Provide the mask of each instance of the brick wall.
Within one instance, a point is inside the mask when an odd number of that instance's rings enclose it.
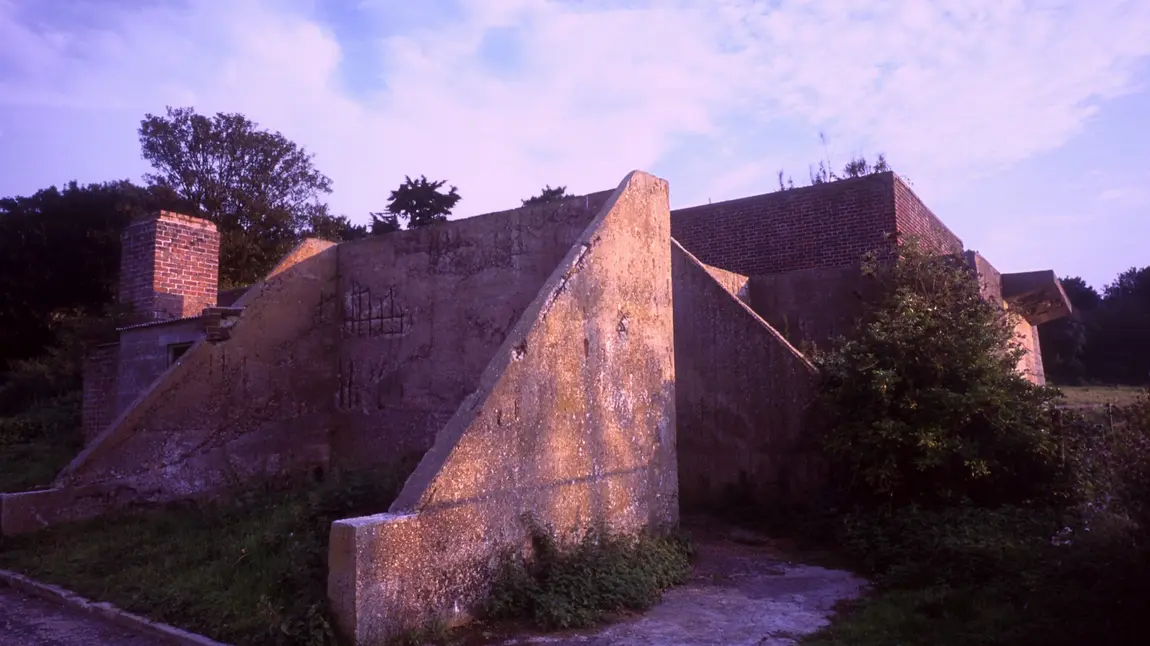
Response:
[[[219,235],[214,224],[208,221],[175,213],[162,211],[132,223],[123,233],[120,290],[120,301],[134,306],[136,322],[196,316],[205,308],[216,305],[218,286]]]
[[[864,253],[888,248],[884,235],[893,232],[920,237],[928,247],[949,252],[962,252],[962,242],[924,205],[907,185],[892,172],[676,210],[672,212],[672,235],[689,251],[704,263],[749,276],[773,274],[801,270],[840,267],[857,264]]]
[[[885,247],[884,233],[894,233],[896,225],[892,172],[682,209],[672,211],[672,236],[702,262],[745,275],[762,275],[805,269],[844,266],[858,263],[863,253]]]
[[[107,344],[93,347],[85,358],[83,370],[82,428],[86,444],[97,435],[112,422],[116,414],[116,399],[119,350],[118,344]]]
[[[942,253],[962,253],[964,249],[962,241],[925,205],[901,178],[893,175],[893,185],[897,230],[903,238],[916,237],[925,249]]]

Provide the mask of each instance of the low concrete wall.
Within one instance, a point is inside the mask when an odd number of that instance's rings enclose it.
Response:
[[[547,280],[487,366],[473,395],[468,397],[442,431],[387,514],[337,521],[331,529],[328,594],[339,626],[360,644],[371,644],[436,617],[459,622],[489,588],[501,549],[523,547],[528,538],[521,514],[528,513],[562,533],[601,521],[620,531],[676,525],[678,510],[675,440],[674,362],[668,193],[665,181],[637,172],[628,176]]]
[[[793,502],[819,485],[818,470],[808,450],[810,407],[817,393],[817,369],[774,329],[716,279],[714,269],[706,266],[675,242],[672,248],[674,299],[678,449],[680,494],[684,508],[719,506],[740,501],[763,503]]]

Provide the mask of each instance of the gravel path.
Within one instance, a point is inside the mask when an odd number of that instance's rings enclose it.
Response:
[[[0,646],[169,646],[167,642],[138,635],[93,616],[41,599],[29,596],[0,583]]]

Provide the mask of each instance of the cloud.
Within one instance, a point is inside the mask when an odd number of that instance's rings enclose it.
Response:
[[[846,0],[841,2],[700,0],[627,3],[469,0],[429,5],[424,19],[411,13],[409,1],[367,0],[337,23],[323,18],[324,2],[221,1],[153,2],[135,6],[78,3],[67,16],[46,15],[39,2],[0,0],[0,105],[50,106],[81,110],[162,111],[164,104],[193,105],[201,112],[238,111],[308,147],[335,182],[334,207],[362,221],[407,173],[447,179],[462,190],[461,214],[510,207],[548,182],[579,192],[612,187],[628,170],[660,168],[669,180],[692,187],[682,201],[735,197],[738,191],[774,188],[775,161],[805,160],[787,171],[801,178],[818,142],[798,144],[783,128],[828,129],[836,158],[880,149],[927,192],[955,184],[948,179],[1012,163],[1060,146],[1080,131],[1105,100],[1135,90],[1135,68],[1150,52],[1150,4],[1140,0],[1053,3],[991,0],[949,0],[935,3]],[[738,154],[704,165],[688,142],[707,141],[706,152],[732,147]],[[365,43],[350,61],[345,21],[352,20]],[[375,73],[350,89],[341,73],[350,66]],[[502,44],[500,57],[483,55],[496,33]],[[675,168],[688,169],[697,176],[676,179]]]

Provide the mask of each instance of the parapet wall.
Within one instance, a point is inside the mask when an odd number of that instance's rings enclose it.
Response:
[[[438,430],[450,419],[466,396],[474,392],[480,375],[541,287],[612,194],[606,191],[550,204],[512,210],[346,243],[338,247],[339,277],[340,341],[338,352],[338,386],[333,395],[340,422],[332,439],[333,458],[340,467],[358,467],[428,450]]]
[[[460,406],[414,472],[388,514],[338,521],[331,527],[329,595],[339,626],[360,644],[374,643],[435,618],[459,622],[487,591],[504,548],[521,549],[527,542],[526,513],[562,534],[601,522],[620,532],[676,524],[678,507],[675,453],[675,379],[667,182],[636,171],[627,177],[547,279],[483,371],[477,390]]]
[[[716,507],[739,501],[760,504],[796,503],[820,485],[818,466],[808,443],[810,409],[817,393],[818,378],[815,367],[777,332],[717,279],[728,276],[705,265],[676,243],[671,247],[674,297],[678,438],[677,446],[680,494],[684,508]]]

